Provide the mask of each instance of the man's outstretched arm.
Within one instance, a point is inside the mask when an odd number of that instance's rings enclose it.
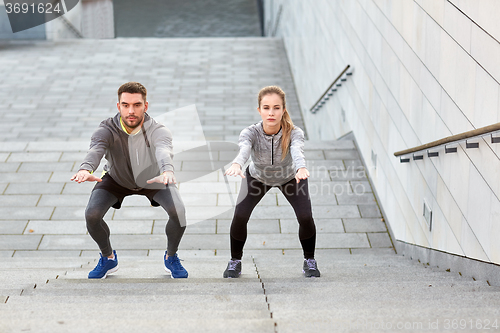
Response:
[[[169,129],[165,127],[162,127],[155,130],[152,134],[152,140],[156,148],[155,151],[156,158],[158,162],[158,166],[160,169],[160,175],[151,179],[147,181],[148,184],[157,183],[162,183],[166,185],[173,183],[176,184],[176,179],[174,174],[173,159],[173,154],[172,135]]]
[[[112,139],[112,135],[110,131],[103,127],[99,127],[93,134],[91,139],[90,148],[83,162],[80,166],[80,170],[70,179],[79,183],[87,181],[96,181],[100,182],[102,180],[100,178],[93,175],[92,172],[96,170],[99,165],[101,160],[105,153]]]

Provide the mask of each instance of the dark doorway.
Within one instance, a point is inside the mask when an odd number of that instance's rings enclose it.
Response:
[[[258,0],[132,0],[113,0],[114,11],[115,31],[115,37],[238,37],[261,36],[261,25]]]

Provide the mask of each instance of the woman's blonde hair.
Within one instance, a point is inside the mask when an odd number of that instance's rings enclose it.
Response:
[[[258,105],[260,109],[261,100],[264,96],[272,94],[276,94],[281,97],[283,105],[283,115],[281,121],[281,125],[282,135],[281,139],[282,153],[282,161],[288,153],[291,137],[291,133],[294,128],[294,125],[286,108],[286,102],[285,93],[280,87],[276,86],[268,86],[263,88],[259,91],[258,98]]]

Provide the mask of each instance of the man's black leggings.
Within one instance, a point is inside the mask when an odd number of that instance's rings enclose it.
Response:
[[[103,256],[109,256],[113,253],[109,238],[110,234],[109,228],[103,219],[108,210],[118,201],[117,197],[108,191],[103,189],[95,189],[91,195],[85,212],[85,216],[88,230],[90,235],[98,245]],[[154,195],[153,199],[162,206],[163,209],[168,213],[169,219],[166,225],[165,231],[168,239],[167,252],[168,257],[174,255],[177,251],[180,242],[186,227],[185,209],[178,190],[175,186],[168,186],[166,189],[160,190]]]
[[[243,249],[247,236],[247,224],[254,208],[262,198],[272,187],[264,184],[251,176],[247,170],[245,174],[246,178],[242,180],[242,184],[230,230],[231,252],[232,260],[237,259],[241,260],[243,253]],[[307,178],[297,183],[295,177],[292,180],[278,187],[294,209],[299,225],[299,239],[303,248],[304,258],[309,259],[314,258],[316,235],[316,229],[312,215],[311,202],[309,197],[308,184]]]

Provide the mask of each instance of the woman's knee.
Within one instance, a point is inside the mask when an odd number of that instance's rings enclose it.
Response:
[[[248,221],[251,215],[252,211],[247,209],[239,208],[241,207],[236,206],[235,211],[233,217],[233,223],[235,223],[235,221],[241,222],[246,224]]]
[[[312,212],[310,211],[299,211],[301,212],[296,212],[296,217],[300,225],[307,225],[314,224]]]

